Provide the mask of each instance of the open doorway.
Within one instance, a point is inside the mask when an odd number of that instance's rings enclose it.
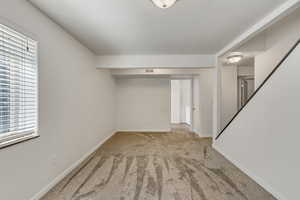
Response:
[[[171,80],[171,127],[172,131],[191,131],[192,129],[192,112],[193,104],[192,97],[193,97],[192,93],[193,87],[192,80],[190,79],[182,79],[178,80]]]
[[[238,76],[238,109],[241,109],[246,103],[250,97],[251,97],[255,90],[254,76],[252,75],[253,76],[249,75],[251,76]]]

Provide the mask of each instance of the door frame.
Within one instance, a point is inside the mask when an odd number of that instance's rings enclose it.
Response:
[[[179,78],[181,77],[176,77],[172,78],[172,76],[169,80],[170,96],[170,125],[172,125],[172,80],[190,80],[191,84],[190,91],[191,96],[190,97],[190,107],[191,105],[190,112],[190,122],[189,127],[190,126],[192,132],[194,129],[194,114],[193,116],[194,110],[194,77],[185,77]]]
[[[237,106],[238,110],[242,107],[241,102],[241,91],[240,84],[241,86],[241,81],[254,80],[255,80],[255,79],[254,75],[240,75],[242,76],[238,76],[237,81],[238,81],[237,86]]]

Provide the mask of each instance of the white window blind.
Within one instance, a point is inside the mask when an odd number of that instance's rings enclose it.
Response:
[[[13,30],[12,29],[0,24],[0,147],[16,142],[20,142],[20,139],[25,138],[33,134],[36,134],[37,128],[37,42],[24,35]]]

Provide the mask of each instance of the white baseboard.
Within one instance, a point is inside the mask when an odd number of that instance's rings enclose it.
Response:
[[[273,195],[273,196],[279,200],[287,200],[287,198],[282,195],[282,194],[277,191],[263,180],[263,179],[257,176],[248,169],[234,159],[233,159],[229,156],[222,152],[221,149],[219,149],[217,145],[213,144],[213,148],[221,154],[227,159],[231,162],[238,168],[246,174],[262,187],[267,191]]]
[[[68,168],[59,175],[51,182],[40,191],[31,198],[30,200],[38,200],[42,198],[45,195],[64,178],[75,169],[83,162],[93,153],[106,141],[111,137],[112,137],[113,134],[104,139],[104,140],[100,142],[82,157]]]

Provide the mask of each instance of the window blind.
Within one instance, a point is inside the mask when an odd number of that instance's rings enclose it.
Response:
[[[17,137],[20,135],[36,132],[37,126],[37,42],[22,34],[15,31],[10,28],[0,24],[0,139],[7,137]]]

